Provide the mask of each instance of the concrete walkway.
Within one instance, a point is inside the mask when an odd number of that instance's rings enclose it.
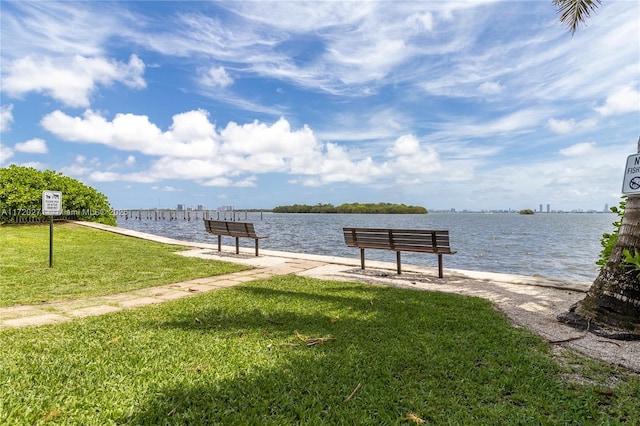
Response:
[[[439,291],[486,298],[515,325],[532,330],[558,348],[571,348],[588,356],[640,372],[640,341],[626,341],[612,340],[581,332],[557,321],[556,316],[584,297],[591,283],[580,283],[526,276],[445,269],[444,279],[437,278],[437,269],[403,264],[403,275],[395,274],[395,263],[368,261],[366,271],[359,268],[359,253],[354,253],[354,259],[264,250],[256,258],[252,248],[240,248],[240,254],[235,255],[235,247],[224,246],[221,253],[217,251],[217,244],[191,243],[120,228],[85,222],[79,224],[125,235],[191,248],[180,255],[222,260],[248,265],[255,269],[219,276],[209,277],[111,295],[69,301],[0,308],[0,330],[7,328],[52,324],[88,316],[99,315],[180,298],[273,276],[293,273],[314,278],[361,282],[421,290]]]
[[[99,315],[177,299],[190,296],[255,280],[267,278],[277,275],[298,273],[318,266],[318,262],[292,259],[281,264],[228,274],[197,279],[165,285],[129,291],[115,294],[56,302],[0,308],[0,328],[34,326],[53,324],[78,318]]]

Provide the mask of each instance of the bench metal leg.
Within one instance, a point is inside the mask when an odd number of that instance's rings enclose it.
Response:
[[[260,240],[256,239],[255,240],[255,256],[258,256],[258,243],[259,245],[258,241]]]
[[[239,254],[239,237],[236,237],[235,240],[236,250],[236,254]]]
[[[360,249],[361,265],[361,269],[365,270],[365,260],[364,249],[362,248]]]
[[[439,278],[443,278],[443,263],[442,254],[438,254],[438,270]]]
[[[218,235],[218,250],[220,253],[221,249],[221,235]]]
[[[397,263],[397,272],[399,276],[401,273],[401,253],[400,251],[396,251]]]

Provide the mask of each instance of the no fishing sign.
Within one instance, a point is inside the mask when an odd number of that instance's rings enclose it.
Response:
[[[640,194],[640,154],[633,154],[628,157],[626,165],[625,172],[622,189],[622,194]]]
[[[49,268],[53,267],[53,216],[62,215],[62,192],[56,191],[44,190],[42,196],[42,215],[50,217],[50,227],[49,250]]]

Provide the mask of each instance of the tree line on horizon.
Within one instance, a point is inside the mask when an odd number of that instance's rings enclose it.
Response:
[[[320,203],[315,205],[296,204],[292,205],[275,207],[271,212],[278,213],[344,213],[355,214],[359,213],[376,214],[427,214],[428,210],[421,206],[414,206],[402,204],[384,203],[345,203],[335,207],[332,203],[325,204]]]

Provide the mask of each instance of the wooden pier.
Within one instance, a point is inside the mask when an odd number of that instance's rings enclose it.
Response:
[[[185,221],[209,219],[237,221],[247,220],[248,216],[248,211],[222,210],[186,210],[164,209],[121,209],[112,211],[117,219],[126,220],[180,221]]]

